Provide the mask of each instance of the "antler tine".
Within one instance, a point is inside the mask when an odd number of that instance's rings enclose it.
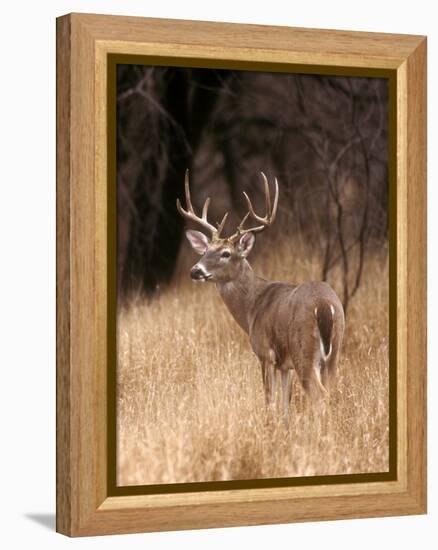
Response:
[[[263,231],[267,227],[272,224],[275,218],[278,208],[279,190],[277,178],[275,178],[275,193],[273,206],[272,206],[269,188],[269,184],[266,176],[262,171],[261,173],[264,184],[265,197],[266,213],[264,217],[258,216],[255,211],[247,192],[242,192],[248,205],[248,211],[240,223],[235,234],[230,237],[230,240],[235,240],[245,233],[252,232],[254,233]],[[244,229],[244,224],[250,215],[254,219],[262,225],[260,225],[255,227]]]
[[[271,212],[271,202],[270,197],[269,186],[267,178],[263,171],[261,174],[264,181],[265,197],[265,204],[266,212],[269,213]]]
[[[180,214],[184,217],[187,217],[187,213],[188,214],[183,208],[180,202],[179,198],[177,198],[176,203],[177,209]]]
[[[270,222],[271,224],[274,221],[277,213],[279,196],[279,187],[277,178],[274,179],[275,188],[274,205],[271,213]]]
[[[229,214],[230,213],[226,212],[222,220],[218,225],[217,233],[218,237],[219,237],[224,227]]]
[[[213,225],[208,222],[207,218],[208,210],[210,203],[210,198],[207,198],[202,209],[202,215],[200,218],[195,212],[191,200],[189,184],[189,170],[187,169],[185,173],[185,187],[186,209],[183,208],[178,198],[176,202],[178,212],[185,218],[199,224],[211,233],[212,239],[216,239],[219,237],[220,231]],[[221,222],[225,223],[224,220]]]
[[[240,232],[244,231],[243,227],[250,214],[249,210],[244,217],[242,219],[238,227],[238,232]]]
[[[189,184],[189,169],[187,168],[185,172],[185,190],[186,206],[188,211],[191,212],[195,213],[194,212],[191,200]]]
[[[193,207],[191,201],[189,185],[189,171],[190,170],[186,169],[185,176],[185,191],[186,205],[187,211],[183,208],[178,197],[176,202],[178,211],[182,216],[190,219],[191,218],[190,214],[193,213],[194,215]]]
[[[275,178],[275,189],[274,204],[271,209],[271,200],[268,180],[263,172],[261,172],[264,181],[265,195],[266,213],[264,217],[258,216],[255,212],[250,199],[246,192],[243,193],[248,204],[249,212],[254,219],[261,223],[269,225],[274,221],[276,214],[278,206],[279,191],[277,178]]]
[[[250,199],[246,192],[243,192],[243,194],[246,200],[248,207],[249,211],[247,215],[250,214],[251,214],[252,217],[258,221],[262,221],[263,219],[264,218],[260,218],[255,212]]]
[[[209,209],[210,201],[211,201],[210,197],[208,197],[205,202],[202,211],[202,220],[207,221],[208,207]]]

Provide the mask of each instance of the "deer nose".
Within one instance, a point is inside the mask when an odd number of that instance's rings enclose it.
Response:
[[[197,280],[204,278],[205,278],[205,274],[203,270],[199,267],[195,265],[191,270],[190,273],[192,279]]]

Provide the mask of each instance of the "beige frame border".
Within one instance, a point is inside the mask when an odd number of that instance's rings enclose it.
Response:
[[[238,525],[424,513],[426,509],[426,38],[417,36],[296,29],[291,28],[75,14],[57,19],[57,406],[57,530],[71,536]],[[299,64],[394,70],[397,83],[397,481],[298,487],[265,488],[173,494],[107,497],[106,347],[107,217],[106,177],[107,165],[106,142],[106,60],[109,53]]]

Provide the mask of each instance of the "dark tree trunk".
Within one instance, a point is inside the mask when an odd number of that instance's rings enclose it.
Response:
[[[130,182],[129,202],[133,207],[130,215],[126,215],[127,207],[119,209],[119,235],[127,235],[124,244],[122,236],[118,238],[119,270],[119,290],[122,294],[133,290],[151,292],[161,283],[169,281],[173,274],[184,227],[184,220],[176,214],[176,197],[182,197],[185,170],[191,167],[194,153],[199,145],[203,131],[214,107],[218,90],[224,79],[220,71],[174,69],[165,72],[158,86],[153,80],[148,89],[134,87],[132,102],[137,102],[138,117],[144,120],[144,125],[134,134],[135,144],[140,159],[135,173],[135,180]],[[122,96],[132,90],[140,68],[131,66],[119,73],[119,86]],[[128,161],[130,152],[126,149],[134,145],[119,132],[117,138],[118,168]],[[118,105],[118,128],[124,127],[125,117],[124,105]],[[118,182],[118,203],[126,203],[123,181]],[[141,107],[155,111],[145,118],[141,112]],[[122,83],[128,81],[132,86],[123,91]],[[154,150],[154,154],[143,154],[147,148]],[[121,230],[129,217],[129,227]]]

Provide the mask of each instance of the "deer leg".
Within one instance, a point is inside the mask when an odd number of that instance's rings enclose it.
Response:
[[[267,384],[268,384],[266,372],[267,368],[265,363],[261,361],[261,365],[262,381],[264,390],[266,405],[270,404],[269,403],[269,393],[267,388]]]
[[[321,367],[320,359],[317,358],[302,372],[300,378],[302,386],[306,393],[311,399],[314,402],[319,401],[321,397],[328,395],[328,392],[322,382]]]
[[[330,356],[322,363],[322,367],[321,372],[323,385],[327,390],[331,390],[330,389],[336,376],[338,359],[338,350],[334,348]]]
[[[319,360],[313,363],[313,368],[312,368],[314,380],[316,382],[316,386],[317,386],[320,393],[320,394],[324,396],[328,394],[328,391],[322,382],[322,375],[321,373],[323,365],[321,361]]]
[[[333,329],[332,345],[332,349],[330,354],[325,360],[321,360],[322,362],[322,367],[321,372],[322,378],[322,382],[324,386],[327,390],[330,390],[336,376],[340,347],[340,342],[342,342],[343,332],[343,327],[339,327],[335,322]]]
[[[331,377],[332,379],[328,364],[328,361],[321,360],[321,370],[320,368],[322,384],[328,392],[330,388]]]
[[[330,392],[331,387],[332,387],[336,372],[336,362],[337,362],[335,357],[331,357],[325,361],[321,361],[321,377],[322,383],[326,391]]]
[[[275,368],[274,364],[270,361],[261,362],[263,381],[265,393],[266,405],[269,406],[273,404],[275,395]]]
[[[283,414],[286,419],[288,417],[289,409],[289,405],[291,398],[291,392],[292,388],[291,379],[291,369],[282,369],[281,372],[282,396]]]

